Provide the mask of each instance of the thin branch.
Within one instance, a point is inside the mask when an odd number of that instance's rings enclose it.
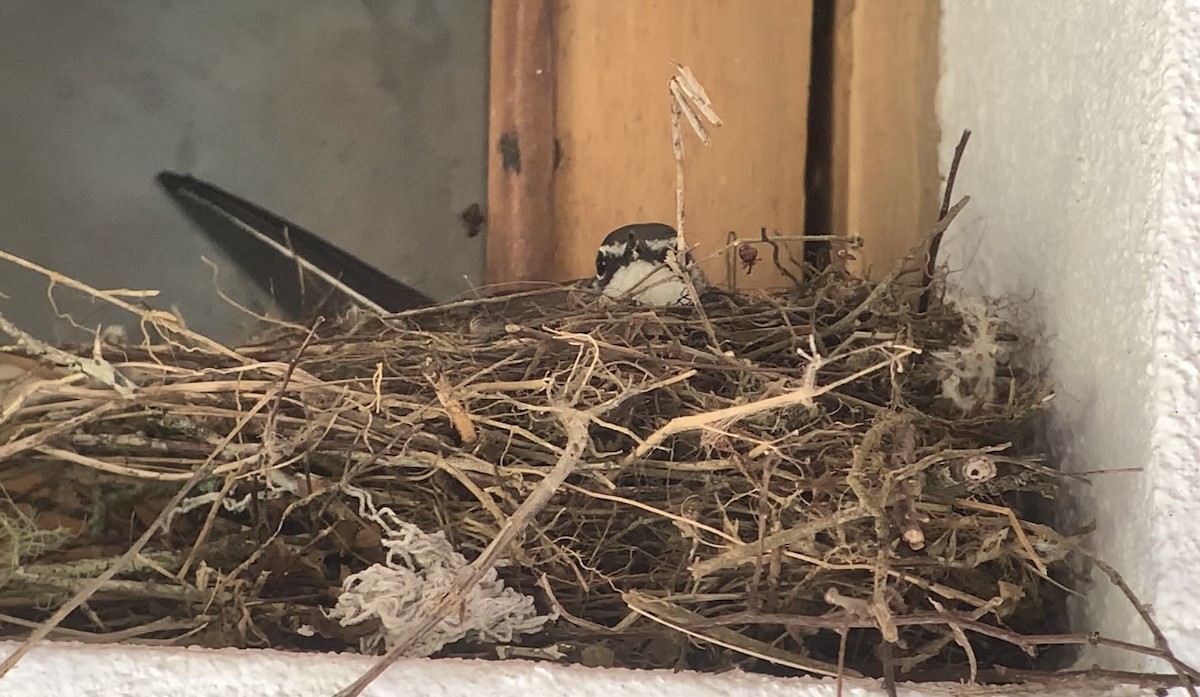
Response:
[[[293,356],[273,393],[273,398],[261,439],[261,444],[254,456],[245,460],[242,466],[226,475],[222,488],[212,502],[200,531],[193,542],[189,553],[177,574],[180,579],[184,578],[208,537],[219,513],[224,500],[232,490],[241,474],[254,462],[267,461],[273,454],[279,406],[292,378],[301,356],[311,341],[317,328],[324,319],[317,318]]]
[[[580,411],[564,411],[561,417],[567,441],[562,454],[553,468],[518,508],[475,561],[462,571],[457,579],[440,597],[430,604],[421,621],[415,623],[376,664],[353,683],[337,693],[337,697],[357,697],[377,678],[404,655],[413,644],[430,631],[452,611],[495,564],[516,538],[531,522],[578,466],[588,439],[589,417]]]
[[[103,573],[85,583],[75,595],[65,603],[0,664],[0,678],[7,674],[27,653],[65,620],[73,611],[81,606],[104,585],[132,563],[184,499],[199,483],[209,476],[216,463],[216,456],[222,449],[218,446],[205,462],[167,503],[142,535]],[[268,403],[269,397],[265,396],[245,413],[223,441],[222,446],[232,441],[246,424]],[[108,402],[94,410],[115,406],[114,402]],[[0,453],[0,461],[6,458]]]
[[[821,336],[826,337],[840,334],[849,329],[858,318],[869,309],[883,296],[905,271],[910,263],[926,250],[926,241],[944,233],[949,226],[969,201],[969,197],[964,197],[948,211],[948,212],[918,244],[912,248],[900,262],[894,265],[891,271],[871,291],[866,299],[842,318],[822,331]]]
[[[110,387],[122,397],[128,399],[133,397],[136,391],[136,386],[110,363],[101,357],[89,358],[73,354],[46,343],[27,333],[0,314],[0,331],[15,339],[18,347],[33,355],[44,359],[55,365],[71,371],[80,373]]]
[[[936,268],[937,259],[945,228],[931,237],[929,241],[926,262],[923,275],[922,290],[918,305],[918,311],[923,314],[928,310]],[[944,220],[948,215],[954,186],[961,161],[971,134],[970,129],[965,129],[955,150],[948,176],[942,204],[939,214],[939,221]]]
[[[1110,579],[1121,591],[1133,606],[1150,631],[1155,641],[1156,647],[1162,652],[1162,656],[1172,667],[1183,682],[1185,688],[1191,697],[1197,697],[1197,682],[1200,678],[1196,670],[1179,660],[1171,650],[1167,639],[1144,604],[1140,601],[1116,569],[1104,561],[1092,556],[1093,561]]]
[[[761,236],[761,240],[771,246],[773,262],[777,269],[787,277],[793,284],[794,288],[800,288],[802,284],[800,280],[782,263],[781,256],[781,250],[778,241],[769,237],[766,227],[762,227],[760,231]]]
[[[672,435],[701,428],[719,422],[739,419],[773,409],[799,405],[810,405],[815,398],[884,368],[917,351],[908,347],[896,347],[898,352],[886,359],[821,387],[804,386],[779,395],[763,398],[749,403],[704,413],[676,417],[647,437],[642,444],[623,460],[622,467],[627,466],[643,456]]]
[[[0,258],[16,265],[44,276],[54,285],[62,285],[84,293],[122,309],[163,330],[180,335],[213,352],[242,363],[250,362],[244,356],[205,336],[187,329],[174,314],[155,310],[144,310],[125,301],[121,297],[131,294],[127,291],[106,291],[98,289],[57,272],[6,252],[0,251]],[[138,297],[153,295],[158,291],[140,291]]]

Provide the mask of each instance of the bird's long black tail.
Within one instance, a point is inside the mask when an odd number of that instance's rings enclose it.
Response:
[[[321,306],[333,287],[350,301],[372,309],[394,312],[432,304],[432,300],[417,290],[391,277],[369,264],[274,213],[207,182],[188,175],[165,171],[157,175],[156,180],[205,233],[234,259],[243,270],[275,297],[281,308],[297,319],[305,318]]]

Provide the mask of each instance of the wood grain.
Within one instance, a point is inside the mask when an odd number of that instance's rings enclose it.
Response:
[[[488,284],[511,284],[515,282],[544,280],[553,277],[554,217],[554,87],[554,20],[555,0],[493,0],[491,21],[487,230],[486,235],[486,279]]]
[[[729,231],[756,238],[761,226],[790,236],[803,234],[805,162],[812,5],[810,0],[556,0],[556,125],[563,158],[556,175],[554,218],[558,245],[553,268],[556,279],[591,276],[597,242],[610,230],[631,222],[657,221],[675,224],[675,162],[672,154],[668,81],[674,73],[673,60],[691,68],[710,96],[725,125],[711,130],[714,144],[704,148],[689,130],[684,136],[688,240],[713,282],[724,283],[726,276],[725,240]],[[738,276],[738,288],[784,285],[784,280],[769,264],[770,249],[764,247],[752,276]]]
[[[937,0],[837,0],[834,63],[832,181],[832,220],[835,234],[861,234],[865,244],[845,268],[877,280],[886,274],[936,222],[939,202],[938,142],[940,137],[935,107],[938,66],[939,5]]]

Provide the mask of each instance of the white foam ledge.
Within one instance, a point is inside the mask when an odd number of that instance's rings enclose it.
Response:
[[[264,650],[159,648],[142,646],[100,646],[48,641],[34,648],[0,683],[0,694],[27,697],[143,697],[152,695],[234,697],[330,697],[357,679],[373,664],[373,658],[347,654],[303,654]],[[614,697],[628,695],[653,695],[657,697],[833,697],[838,693],[834,679],[773,678],[736,672],[715,675],[685,672],[585,668],[519,660],[495,661],[443,659],[413,659],[400,661],[364,691],[364,697],[414,696],[463,697]],[[1124,688],[1101,690],[1081,684],[1051,693],[1068,697],[1129,697],[1146,694],[1144,689]],[[900,697],[962,694],[960,685],[928,684],[916,688],[900,685]],[[1020,688],[985,690],[973,693],[999,696],[1050,695],[1043,686],[1031,685]],[[884,697],[886,693],[878,684],[845,685],[844,697]],[[0,655],[8,656],[19,645],[0,641]]]

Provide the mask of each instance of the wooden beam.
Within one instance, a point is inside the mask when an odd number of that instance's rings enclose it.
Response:
[[[553,266],[555,238],[554,231],[555,106],[554,35],[554,0],[492,0],[491,19],[488,191],[486,253],[486,278],[488,284],[511,284],[515,282],[548,280],[555,275]]]
[[[892,268],[936,221],[939,203],[938,145],[940,136],[935,102],[938,73],[939,0],[836,0],[832,134],[832,224],[834,233],[861,235],[865,244],[845,266],[849,270],[878,280]]]
[[[598,241],[610,230],[632,222],[675,222],[675,162],[672,152],[668,80],[674,73],[673,60],[690,68],[706,90],[725,125],[711,129],[712,147],[704,147],[684,125],[687,239],[712,282],[727,285],[726,238],[730,230],[756,239],[761,227],[786,235],[803,235],[812,0],[559,0],[557,4],[557,126],[563,158],[556,176],[556,228],[560,239],[555,270],[563,279],[591,275]],[[788,284],[772,266],[768,246],[751,276],[738,271],[734,280],[740,289]],[[802,256],[797,244],[791,254]]]

